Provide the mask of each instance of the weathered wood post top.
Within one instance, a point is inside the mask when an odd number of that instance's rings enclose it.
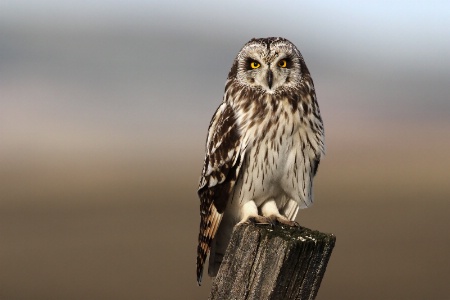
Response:
[[[256,299],[260,300],[267,299],[314,299],[317,294],[336,240],[334,234],[326,234],[303,227],[292,227],[281,225],[276,226],[243,223],[235,226],[230,242],[217,275],[213,282],[210,299]]]

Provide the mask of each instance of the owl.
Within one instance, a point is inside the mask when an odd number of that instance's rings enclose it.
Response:
[[[204,265],[209,252],[208,274],[212,277],[216,275],[231,236],[233,228],[237,223],[250,222],[275,224],[279,223],[291,226],[296,226],[295,218],[299,209],[308,207],[313,203],[312,185],[321,157],[324,153],[324,128],[317,101],[312,78],[301,54],[295,45],[286,39],[278,37],[251,39],[240,51],[234,61],[227,78],[223,100],[210,122],[206,144],[206,153],[198,190],[201,218],[197,257],[197,282],[201,284]]]

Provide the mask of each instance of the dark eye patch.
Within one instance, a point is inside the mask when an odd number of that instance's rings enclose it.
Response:
[[[293,64],[293,62],[291,58],[292,57],[284,57],[286,58],[282,59],[286,61],[286,64],[285,68],[292,68]]]
[[[260,65],[260,63],[256,60],[252,58],[248,57],[246,60],[245,65],[246,69],[249,70],[253,70],[256,68],[252,68],[252,63],[256,63],[254,64]]]

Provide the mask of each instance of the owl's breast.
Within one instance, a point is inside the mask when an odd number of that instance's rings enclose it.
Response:
[[[309,188],[312,177],[309,170],[310,162],[314,154],[308,145],[308,138],[306,137],[308,130],[300,121],[299,111],[294,111],[288,106],[280,106],[277,110],[260,118],[258,122],[251,122],[249,126],[244,129],[243,135],[245,154],[242,167],[241,200],[251,199],[260,204],[268,199],[280,197],[294,199],[303,203],[309,198]]]

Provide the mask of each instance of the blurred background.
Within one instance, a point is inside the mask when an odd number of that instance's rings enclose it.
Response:
[[[326,131],[327,154],[321,164],[315,182],[315,206],[299,212],[298,221],[302,226],[336,234],[337,242],[317,299],[448,299],[450,292],[450,158],[450,3],[443,1],[329,1],[324,6],[312,1],[242,2],[232,0],[223,2],[172,2],[100,0],[92,1],[16,0],[1,2],[0,10],[0,299],[206,299],[212,283],[206,278],[202,287],[197,287],[195,275],[196,248],[199,220],[199,202],[196,191],[203,160],[206,135],[209,121],[222,99],[225,81],[233,60],[242,46],[253,37],[284,36],[299,47],[313,76]]]

